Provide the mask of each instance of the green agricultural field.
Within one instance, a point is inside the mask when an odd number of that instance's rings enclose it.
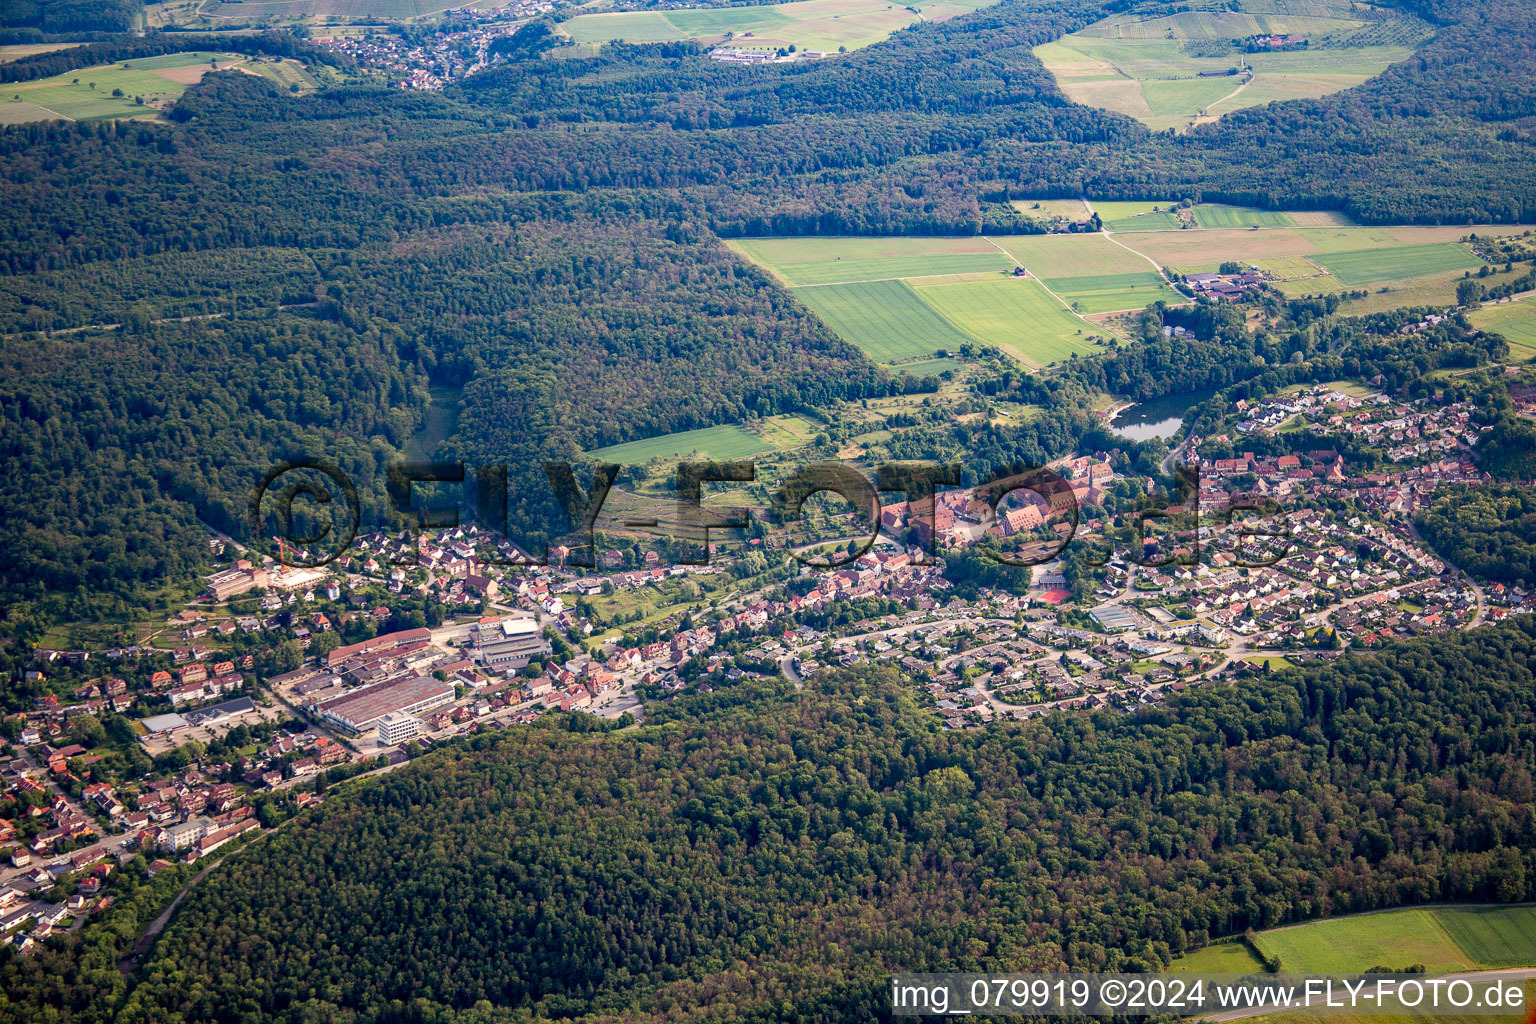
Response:
[[[1208,946],[1183,956],[1172,962],[1170,970],[1176,973],[1217,974],[1242,974],[1263,972],[1263,966],[1244,942],[1230,941]]]
[[[939,314],[977,340],[999,348],[1030,366],[1041,367],[1078,353],[1085,354],[1096,350],[1088,338],[1093,329],[1065,309],[1036,282],[1029,279],[998,276],[912,282],[917,295]]]
[[[1432,243],[1423,245],[1338,252],[1316,256],[1315,261],[1331,272],[1338,281],[1345,285],[1363,285],[1423,276],[1440,272],[1479,268],[1484,265],[1464,247],[1455,243]]]
[[[237,54],[198,51],[132,60],[123,63],[85,68],[49,78],[5,85],[0,100],[0,123],[58,119],[73,120],[154,116],[159,109],[170,105],[208,71],[239,68],[284,82],[314,83],[296,62],[285,61],[279,66]]]
[[[1536,963],[1536,907],[1464,908],[1435,910],[1436,918],[1446,931],[1476,965],[1488,967],[1528,966]]]
[[[1278,227],[1295,227],[1295,220],[1289,213],[1278,211],[1268,211],[1218,204],[1199,204],[1195,209],[1195,218],[1198,225],[1203,228]]]
[[[1326,920],[1259,933],[1258,947],[1268,955],[1278,957],[1285,972],[1300,974],[1358,974],[1378,965],[1396,969],[1423,963],[1430,973],[1444,973],[1472,969],[1476,964],[1438,921],[1434,911],[1417,909]]]
[[[1305,257],[1277,257],[1269,259],[1256,259],[1251,263],[1275,280],[1303,280],[1317,277],[1324,271]]]
[[[739,425],[730,424],[679,432],[611,446],[589,453],[606,461],[624,464],[644,463],[654,459],[671,459],[695,454],[720,460],[742,458],[773,450],[775,445]]]
[[[0,45],[0,63],[7,63],[38,54],[57,51],[84,44],[64,42],[62,43],[45,43]]]
[[[1395,13],[1387,24],[1375,23],[1370,37],[1353,46],[1340,42],[1365,26],[1348,0],[1325,0],[1307,5],[1307,14],[1279,10],[1261,0],[1245,0],[1241,10],[1194,10],[1170,14],[1116,14],[1034,50],[1070,99],[1135,117],[1154,130],[1178,129],[1235,110],[1279,100],[1317,97],[1357,85],[1411,55],[1430,35],[1429,27],[1411,15]],[[1300,34],[1312,41],[1329,40],[1329,44],[1281,52],[1243,53],[1238,43],[1253,35]],[[1252,76],[1236,73],[1246,64]]]
[[[598,43],[621,39],[632,42],[692,39],[710,43],[726,42],[750,49],[776,49],[790,46],[827,51],[859,48],[883,40],[893,32],[923,20],[941,20],[989,5],[993,0],[940,0],[902,4],[878,0],[798,0],[774,5],[713,8],[685,8],[661,11],[582,14],[562,24],[562,31],[577,42]]]
[[[1047,286],[1069,303],[1075,304],[1082,312],[1090,314],[1142,308],[1160,299],[1172,303],[1180,303],[1186,300],[1165,284],[1159,274],[1148,266],[1145,271],[1116,274],[1044,279]]]
[[[1092,204],[1107,231],[1178,230],[1184,223],[1174,211],[1178,205],[1173,202],[1141,202],[1097,201]]]
[[[835,333],[860,349],[875,362],[892,363],[954,349],[973,340],[923,302],[910,286],[898,280],[796,288],[795,296],[817,313]]]
[[[1029,270],[1031,274],[1049,283],[1057,279],[1148,272],[1155,270],[1148,261],[1099,233],[1072,234],[999,236],[990,240]]]
[[[1511,344],[1512,350],[1518,345],[1523,351],[1518,358],[1513,350],[1512,358],[1530,359],[1529,353],[1536,354],[1536,300],[1528,298],[1517,301],[1484,307],[1470,312],[1466,318],[1475,326],[1484,330],[1500,334]]]
[[[814,238],[738,239],[728,245],[749,260],[763,266],[789,286],[831,284],[1008,270],[1015,264],[985,238],[901,237],[897,238]]]
[[[1183,122],[1191,112],[1198,113],[1237,91],[1243,84],[1238,77],[1186,78],[1167,80],[1156,79],[1142,82],[1141,91],[1154,118],[1170,117]]]

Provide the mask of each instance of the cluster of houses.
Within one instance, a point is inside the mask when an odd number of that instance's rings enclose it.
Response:
[[[363,66],[382,69],[394,74],[397,88],[440,92],[448,83],[504,63],[506,57],[492,51],[492,45],[498,38],[509,35],[529,19],[552,12],[556,6],[549,0],[513,0],[495,11],[495,21],[488,15],[469,7],[448,12],[449,30],[438,35],[431,42],[418,44],[402,36],[384,32],[359,36],[348,35],[317,39],[318,44],[350,56]]]
[[[1217,299],[1235,300],[1249,294],[1263,290],[1266,281],[1263,276],[1255,267],[1239,273],[1198,273],[1185,275],[1184,280],[1197,294]]]

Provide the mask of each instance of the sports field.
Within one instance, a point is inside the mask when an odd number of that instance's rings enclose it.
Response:
[[[560,29],[576,42],[599,43],[617,40],[647,42],[694,39],[709,43],[728,42],[735,47],[775,50],[793,45],[801,49],[828,51],[863,47],[887,38],[893,32],[924,20],[942,20],[990,5],[994,0],[917,0],[909,4],[890,3],[885,0],[797,0],[773,5],[583,14],[563,23]]]
[[[1135,117],[1155,130],[1181,129],[1235,110],[1285,99],[1315,98],[1358,85],[1408,56],[1429,37],[1428,27],[1408,14],[1397,14],[1352,46],[1350,36],[1366,27],[1348,0],[1311,0],[1304,4],[1275,5],[1264,0],[1243,0],[1239,10],[1186,10],[1171,14],[1116,14],[1034,50],[1070,99]],[[1270,34],[1303,36],[1308,47],[1247,54],[1239,44],[1250,37]]]
[[[286,60],[276,63],[239,54],[199,51],[130,60],[122,63],[85,68],[37,81],[10,83],[0,88],[0,124],[42,120],[83,120],[152,116],[172,103],[210,71],[235,69],[268,77],[281,84],[298,84],[302,89],[316,84],[298,63]]]
[[[962,332],[922,300],[907,283],[898,280],[796,288],[795,295],[820,316],[833,331],[877,362],[891,363],[951,350],[976,340]]]
[[[1001,348],[1026,364],[1037,368],[1095,348],[1087,339],[1094,330],[1061,306],[1034,280],[997,275],[948,279],[925,279],[914,283],[914,291],[932,309],[978,341]]]
[[[1518,301],[1489,306],[1474,310],[1467,314],[1467,318],[1475,327],[1502,335],[1511,346],[1510,358],[1515,361],[1528,361],[1536,357],[1536,299],[1527,298]]]

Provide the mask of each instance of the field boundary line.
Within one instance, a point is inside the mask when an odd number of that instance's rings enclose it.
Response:
[[[1069,313],[1084,323],[1092,327],[1097,331],[1113,334],[1109,329],[1096,324],[1074,308],[1052,289],[1040,278],[1030,273],[1026,266],[989,236],[981,236],[1016,264],[1019,268],[1024,269],[1028,278],[1034,280]]]
[[[1154,267],[1166,285],[1172,287],[1173,283],[1163,267],[1149,256],[1119,241],[1114,237],[1114,233],[1102,224],[1102,220],[1100,233],[1110,242],[1136,255]],[[1084,199],[1085,204],[1092,212],[1092,206]]]

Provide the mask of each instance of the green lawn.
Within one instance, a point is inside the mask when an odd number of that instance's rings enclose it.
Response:
[[[1032,279],[998,276],[913,282],[916,294],[941,316],[981,342],[998,347],[1031,366],[1042,366],[1068,357],[1074,352],[1086,354],[1097,349],[1086,339],[1093,329],[1071,314]]]
[[[795,296],[817,313],[836,334],[861,349],[874,362],[887,363],[931,355],[940,350],[953,350],[973,340],[925,304],[907,284],[898,280],[796,288]]]
[[[1014,262],[986,239],[977,237],[957,238],[919,237],[877,238],[819,237],[795,238],[740,239],[730,242],[730,247],[748,259],[763,266],[790,286],[830,284],[1007,270]]]
[[[1474,968],[1475,962],[1459,947],[1431,910],[1416,909],[1327,920],[1260,933],[1257,944],[1266,954],[1278,957],[1285,972],[1300,974],[1353,974],[1381,966],[1397,969],[1423,963],[1430,973],[1445,973]]]
[[[1314,261],[1325,267],[1344,285],[1364,285],[1399,279],[1419,277],[1440,272],[1478,268],[1484,264],[1458,243],[1446,242],[1326,253],[1314,257]]]
[[[623,464],[643,463],[656,458],[678,458],[695,454],[721,460],[743,458],[773,450],[775,446],[766,440],[738,425],[730,424],[679,432],[611,446],[589,453],[605,461]]]

